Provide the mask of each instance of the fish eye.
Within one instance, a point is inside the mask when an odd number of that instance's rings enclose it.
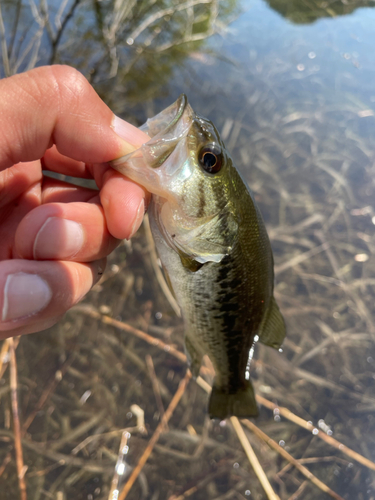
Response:
[[[212,143],[203,147],[200,151],[198,156],[198,160],[200,164],[206,172],[213,174],[219,172],[222,166],[222,152],[220,146],[214,143]]]

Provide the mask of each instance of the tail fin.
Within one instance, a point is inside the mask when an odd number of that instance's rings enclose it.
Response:
[[[210,418],[218,418],[223,419],[227,417],[234,416],[241,418],[255,417],[258,416],[258,411],[253,388],[250,382],[246,381],[245,385],[237,390],[236,393],[230,394],[221,388],[213,386],[208,409]]]

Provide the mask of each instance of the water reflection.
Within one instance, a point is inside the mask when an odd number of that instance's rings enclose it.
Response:
[[[374,471],[319,436],[333,437],[369,460],[375,460],[374,378],[375,194],[375,93],[374,10],[360,9],[345,17],[321,19],[309,26],[293,26],[260,1],[218,5],[218,16],[210,26],[213,3],[193,7],[194,15],[205,20],[188,33],[209,33],[213,24],[220,33],[213,38],[181,44],[189,17],[188,8],[172,22],[164,15],[137,37],[134,32],[149,16],[174,4],[166,2],[124,3],[123,15],[110,45],[108,34],[115,18],[115,2],[69,3],[60,20],[76,5],[55,48],[55,60],[79,66],[114,110],[138,123],[169,104],[184,91],[195,109],[215,122],[238,165],[251,186],[269,229],[276,260],[276,295],[288,324],[288,335],[281,354],[257,344],[251,370],[262,407],[256,425],[323,482],[347,500],[374,498]],[[182,346],[182,326],[154,278],[157,262],[146,233],[141,232],[129,243],[124,243],[112,257],[102,283],[96,286],[83,305],[48,332],[22,338],[17,350],[21,420],[30,424],[23,444],[29,497],[36,500],[47,498],[108,499],[124,429],[130,429],[125,472],[135,467],[184,375],[186,366]],[[207,397],[201,386],[191,382],[128,498],[167,499],[266,498],[229,422],[209,422],[206,417]],[[259,438],[248,432],[255,452],[279,498],[325,499],[326,494],[308,481]],[[1,411],[0,486],[5,498],[18,498],[18,483],[14,466],[8,370],[0,381]],[[9,65],[17,70],[28,67],[36,50],[34,44],[18,66],[12,66],[39,28],[34,23],[25,36],[12,39],[8,29]],[[48,62],[53,52],[44,32],[37,53],[38,64]],[[14,19],[17,4],[1,3],[4,20]],[[135,404],[143,410],[147,436],[141,431],[137,416],[129,409]],[[19,12],[20,26],[35,19],[25,6]],[[51,19],[56,19],[58,5],[50,4]],[[288,420],[289,410],[306,422]],[[172,41],[176,46],[159,50]],[[226,26],[233,15],[239,19]]]
[[[339,0],[333,1],[312,0],[307,2],[296,0],[286,2],[282,0],[266,0],[270,7],[286,18],[297,24],[308,24],[325,17],[334,18],[338,16],[346,15],[350,14],[357,9],[363,7],[374,7],[374,0],[354,1]]]

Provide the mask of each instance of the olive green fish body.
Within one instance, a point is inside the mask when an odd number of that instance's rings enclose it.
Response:
[[[243,417],[256,416],[257,410],[253,389],[249,377],[250,352],[256,339],[278,349],[285,335],[284,322],[273,297],[273,258],[270,244],[262,218],[248,188],[233,165],[215,128],[209,121],[196,116],[183,96],[179,101],[148,122],[146,129],[153,139],[141,148],[143,153],[112,162],[115,168],[143,185],[154,194],[149,212],[151,228],[158,252],[183,315],[185,327],[185,345],[193,375],[197,376],[203,356],[208,355],[215,369],[215,377],[209,407],[209,416],[221,418],[232,415]]]

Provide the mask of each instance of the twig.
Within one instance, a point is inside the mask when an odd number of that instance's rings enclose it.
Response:
[[[144,411],[140,406],[136,404],[131,404],[130,409],[131,413],[136,417],[136,427],[138,431],[142,434],[148,434],[145,424],[144,415]]]
[[[16,39],[18,25],[19,23],[22,5],[22,0],[18,0],[17,2],[16,13],[14,17],[14,22],[13,26],[12,33],[8,49],[8,56],[11,62],[12,56],[14,44]]]
[[[2,13],[1,8],[1,4],[0,7],[0,29],[1,45],[1,49],[3,65],[4,70],[5,74],[6,77],[11,76],[10,63],[9,64],[8,50],[6,38],[5,30]]]
[[[43,20],[43,24],[50,39],[51,43],[53,43],[55,36],[53,30],[52,25],[49,18],[48,5],[47,0],[40,0],[40,13]]]
[[[105,433],[99,434],[92,434],[86,438],[74,448],[71,452],[72,455],[76,455],[89,444],[95,441],[115,437],[120,434],[122,435],[126,432],[130,433],[135,432],[139,430],[137,426],[131,427],[123,429],[119,429]]]
[[[9,363],[9,345],[8,340],[4,340],[2,348],[0,354],[0,379],[2,378]],[[20,339],[20,337],[16,337],[13,339],[14,349],[16,350],[18,346]]]
[[[209,394],[210,394],[211,390],[211,386],[201,377],[199,375],[196,380],[196,383],[204,390]]]
[[[118,459],[115,467],[115,471],[113,477],[111,485],[110,494],[109,492],[108,500],[114,500],[117,498],[118,490],[118,486],[120,478],[124,473],[126,469],[126,461],[124,458],[127,454],[129,448],[127,444],[128,440],[132,435],[127,431],[123,431],[118,454]]]
[[[373,462],[341,443],[337,440],[316,428],[314,425],[292,413],[290,410],[284,407],[280,407],[259,395],[257,395],[256,398],[258,403],[272,410],[277,410],[279,414],[291,421],[311,432],[316,436],[320,438],[352,459],[373,470],[375,470],[375,463]]]
[[[7,338],[3,343],[0,355],[0,379],[2,378],[9,364],[9,350],[10,344]],[[10,462],[12,457],[12,453],[13,452],[9,451],[4,458],[1,466],[0,467],[0,478],[5,470],[7,466]],[[20,337],[13,338],[14,349],[17,349],[19,343]]]
[[[370,397],[351,390],[346,387],[333,382],[322,376],[317,375],[309,371],[300,368],[285,359],[278,358],[278,365],[268,363],[264,363],[259,359],[253,360],[253,364],[257,367],[264,366],[271,370],[282,371],[293,374],[296,379],[304,379],[319,387],[325,387],[338,393],[341,393],[356,399],[363,403],[367,402],[371,404],[375,403],[374,397]],[[271,356],[275,355],[272,351]]]
[[[135,481],[143,468],[160,436],[184,393],[192,375],[189,369],[185,376],[181,381],[178,388],[169,405],[161,421],[157,427],[144,452],[133,471],[120,494],[117,500],[125,500]]]
[[[189,497],[193,495],[209,483],[215,478],[221,475],[226,472],[228,468],[226,464],[225,466],[218,467],[214,472],[210,473],[203,473],[201,479],[199,479],[195,485],[191,486],[181,494],[177,496],[178,495],[172,494],[167,500],[184,500]]]
[[[63,33],[68,22],[73,16],[76,8],[79,4],[81,0],[74,0],[70,8],[62,22],[60,20],[60,27],[57,32],[55,36],[52,40],[52,51],[50,59],[51,64],[55,62],[56,55],[57,49],[58,46]]]
[[[136,27],[136,28],[130,35],[130,37],[134,42],[138,36],[147,28],[156,21],[166,16],[170,16],[177,12],[187,9],[195,5],[203,4],[207,4],[212,2],[212,0],[193,0],[174,6],[176,7],[168,8],[164,9],[152,14]]]
[[[10,451],[5,457],[2,464],[0,468],[0,477],[1,477],[5,470],[7,465],[11,462],[12,457]]]
[[[286,270],[297,265],[326,250],[330,247],[328,243],[324,243],[324,244],[317,246],[306,252],[304,252],[292,257],[292,258],[285,262],[274,266],[275,275],[279,275]]]
[[[24,437],[29,427],[33,421],[37,414],[42,408],[47,400],[49,396],[55,389],[62,377],[65,373],[73,358],[72,358],[66,362],[60,370],[61,378],[54,378],[43,392],[37,404],[34,409],[29,415],[24,423],[23,423],[21,431],[21,437]],[[0,356],[0,379],[4,372],[6,367],[1,368],[1,363],[9,349],[9,345],[8,340],[4,342],[2,350]],[[11,459],[11,452],[8,452],[3,461],[3,463],[0,468],[0,478],[5,470],[7,465]],[[14,347],[16,349],[20,341],[20,337],[16,337],[13,341]],[[4,346],[7,346],[6,350]]]
[[[68,5],[69,1],[70,0],[62,0],[59,6],[59,8],[55,16],[55,18],[54,23],[57,30],[61,29],[62,25],[61,19],[67,5]]]
[[[26,471],[23,460],[23,453],[21,441],[21,430],[19,418],[18,405],[17,375],[17,368],[15,351],[13,338],[9,338],[8,340],[10,356],[10,376],[11,398],[13,419],[14,435],[16,458],[17,471],[19,483],[20,495],[21,500],[27,500],[27,496],[25,480],[24,476]]]
[[[4,373],[7,366],[7,363],[4,367],[4,362],[6,359],[10,359],[8,357],[9,347],[9,343],[6,339],[3,343],[0,354],[0,379],[1,379]]]
[[[297,500],[306,488],[307,484],[308,486],[308,482],[309,481],[305,480],[294,493],[292,496],[290,496],[288,500]]]
[[[44,30],[41,27],[36,34],[35,37],[35,42],[32,49],[32,54],[31,54],[29,62],[27,66],[27,70],[30,70],[34,68],[36,64],[38,59],[39,49],[40,48],[43,34]],[[19,60],[18,63],[17,70],[19,67]]]
[[[22,426],[22,437],[23,437],[38,413],[42,409],[48,398],[55,390],[58,384],[61,380],[74,358],[72,357],[66,361],[59,371],[59,377],[55,376],[50,382],[43,392],[38,402],[32,412],[28,416],[26,420]]]
[[[233,416],[229,418],[240,442],[254,471],[258,478],[269,500],[280,500],[280,497],[274,492],[272,487],[268,480],[268,479],[254,452],[252,447],[237,417]]]
[[[69,455],[64,454],[46,449],[45,447],[27,439],[23,439],[21,444],[39,455],[44,456],[54,462],[58,462],[62,465],[69,467],[71,466],[94,473],[105,473],[110,474],[113,470],[113,461],[108,462],[89,460],[87,458],[83,459]],[[15,439],[14,433],[0,428],[0,435],[9,437]]]
[[[38,477],[45,476],[50,472],[56,469],[65,465],[64,459],[50,465],[44,469],[42,470],[38,470],[30,472],[28,472],[28,478],[33,477]]]
[[[17,58],[14,63],[13,69],[13,73],[16,74],[19,70],[27,56],[32,52],[32,54],[29,59],[29,63],[27,65],[27,69],[32,69],[33,65],[37,61],[38,52],[44,32],[44,27],[42,24],[22,52]]]
[[[172,346],[163,342],[163,341],[152,336],[140,330],[135,328],[128,324],[114,319],[106,315],[101,314],[92,308],[84,305],[75,306],[73,310],[81,312],[95,319],[99,319],[105,324],[107,324],[136,336],[152,345],[156,346],[167,352],[171,354],[181,361],[186,363],[187,359],[185,354],[179,351]]]
[[[91,429],[101,422],[107,413],[107,409],[106,408],[98,413],[93,415],[90,419],[84,422],[76,427],[67,434],[49,446],[50,451],[56,451],[63,447],[67,443],[72,442],[76,439],[85,434]]]
[[[103,23],[101,21],[101,30],[105,43],[106,43],[111,64],[109,72],[109,78],[115,77],[117,74],[119,62],[118,49],[117,51],[118,45],[117,36],[121,28],[127,24],[127,20],[131,14],[135,5],[136,5],[137,0],[129,0],[125,2],[121,0],[116,0],[113,4],[113,11],[110,22],[109,27],[103,27]],[[98,8],[96,13],[100,13],[100,9]]]
[[[101,320],[105,324],[107,324],[131,334],[164,351],[167,352],[179,360],[186,364],[187,362],[187,358],[185,354],[171,345],[140,330],[135,328],[124,322],[116,320],[107,315],[103,315],[92,307],[85,304],[79,304],[71,309],[72,312],[80,312],[89,316],[95,319]],[[205,366],[201,366],[200,372],[212,376],[212,370],[211,370]]]
[[[163,404],[160,391],[160,388],[156,375],[152,358],[150,355],[146,355],[146,363],[149,373],[151,380],[155,398],[160,415],[161,419],[163,417],[164,413],[165,413]],[[167,426],[166,429],[167,431]]]
[[[313,484],[336,500],[344,500],[342,497],[329,488],[326,484],[321,481],[305,467],[297,460],[292,456],[283,448],[266,434],[262,431],[249,420],[242,420],[243,425],[244,425],[265,442],[272,448],[280,454],[302,473],[305,477],[309,479]]]
[[[341,286],[345,292],[349,295],[356,304],[359,316],[365,321],[374,339],[375,339],[375,325],[372,319],[372,316],[370,312],[362,299],[358,295],[356,292],[351,289],[349,285],[345,282],[344,277],[333,251],[332,251],[323,231],[318,230],[314,233],[319,239],[323,245],[328,245],[325,251],[329,261],[335,274],[342,282]]]
[[[330,462],[334,462],[344,465],[342,466],[347,466],[348,464],[348,460],[335,456],[327,456],[323,457],[311,457],[298,459],[298,462],[301,464],[317,463]],[[286,473],[293,467],[293,464],[289,463],[288,463],[277,473],[277,477],[280,478]]]

